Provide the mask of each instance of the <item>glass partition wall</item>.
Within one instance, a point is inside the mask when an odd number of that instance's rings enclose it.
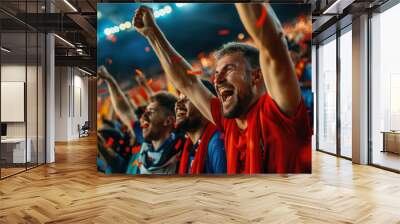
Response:
[[[337,91],[336,82],[337,78],[336,67],[336,36],[333,36],[319,45],[318,50],[318,117],[318,134],[317,132],[318,149],[329,153],[336,154],[337,143],[336,132],[337,134],[336,115],[336,100]]]
[[[336,34],[319,43],[317,49],[317,102],[317,150],[349,159],[352,157],[352,90],[352,33],[351,24]]]
[[[339,61],[340,75],[340,85],[339,90],[340,96],[340,105],[339,109],[340,113],[340,153],[342,157],[352,158],[352,37],[351,26],[348,26],[346,29],[342,30],[340,38]]]
[[[17,18],[30,13],[36,13],[42,10],[43,1],[19,1],[14,5],[6,5],[10,7],[16,6],[19,11],[15,17],[2,8],[7,2],[0,3],[0,44],[1,49],[0,64],[0,79],[1,83],[0,88],[1,92],[0,103],[1,138],[0,151],[0,178],[2,179],[15,174],[45,163],[45,53],[45,34],[26,24]]]
[[[370,162],[374,165],[386,168],[393,170],[400,171],[400,72],[399,55],[400,49],[399,41],[400,34],[396,28],[400,19],[400,3],[381,13],[374,14],[371,19],[371,52],[371,69],[370,86],[371,90],[370,101],[370,139],[372,143],[370,151]]]
[[[400,33],[394,28],[400,20],[400,3],[387,2],[369,16],[369,31],[368,35],[369,43],[369,97],[368,113],[369,119],[369,164],[394,171],[400,173],[400,66],[398,59]],[[352,158],[352,43],[352,30],[351,25],[336,33],[336,37],[331,37],[317,45],[317,112],[317,150],[326,152],[350,159]]]

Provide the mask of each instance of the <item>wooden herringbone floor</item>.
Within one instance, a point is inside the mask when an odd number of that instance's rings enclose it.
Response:
[[[400,223],[400,175],[368,166],[351,165],[351,162],[318,152],[313,153],[313,175],[216,177],[156,177],[106,176],[97,174],[95,162],[96,146],[94,138],[86,138],[80,141],[57,145],[56,152],[57,160],[55,164],[40,167],[7,179],[0,181],[0,223],[184,223],[247,223],[251,222],[268,223]]]

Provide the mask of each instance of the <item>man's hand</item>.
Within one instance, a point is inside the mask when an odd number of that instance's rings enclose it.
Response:
[[[105,65],[104,67],[103,65],[99,67],[97,71],[97,73],[98,77],[106,81],[109,81],[113,79],[113,78],[110,73],[109,73],[105,67]]]
[[[136,74],[135,79],[140,86],[145,86],[147,85],[147,81],[144,75],[140,70],[136,69]]]
[[[133,23],[138,32],[142,34],[148,41],[157,56],[168,79],[174,86],[177,89],[187,96],[206,118],[213,122],[210,106],[210,100],[213,96],[211,92],[202,84],[198,78],[192,75],[188,75],[187,72],[192,70],[192,66],[174,49],[156,23],[152,10],[147,7],[143,6],[138,8],[133,19]]]
[[[142,86],[146,92],[146,93],[149,97],[153,95],[154,95],[154,93],[152,89],[150,88],[149,83],[146,78],[144,74],[138,69],[136,69],[136,74],[135,79],[139,86]],[[152,81],[150,78],[150,82]]]
[[[136,30],[145,37],[146,37],[151,33],[157,28],[157,26],[154,15],[152,9],[146,6],[141,6],[136,10],[132,23]]]

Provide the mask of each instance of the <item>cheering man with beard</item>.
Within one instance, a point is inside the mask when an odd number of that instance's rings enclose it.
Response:
[[[226,173],[226,157],[223,140],[221,138],[221,134],[217,129],[215,125],[204,118],[198,109],[190,102],[186,96],[181,93],[180,92],[178,100],[175,106],[176,122],[176,127],[181,130],[186,132],[188,136],[182,154],[180,163],[179,174],[199,174],[203,173],[210,174],[217,174]],[[216,94],[212,84],[204,80],[203,83],[213,94]]]
[[[178,163],[184,144],[184,134],[179,132],[174,132],[175,120],[175,109],[176,97],[169,93],[161,91],[154,94],[150,97],[150,101],[140,120],[144,141],[138,147],[133,147],[131,158],[127,165],[126,174],[176,174],[178,167]],[[136,119],[134,113],[130,108],[128,101],[122,91],[107,70],[103,66],[98,69],[98,75],[105,80],[109,88],[112,100],[119,100],[112,103],[121,118],[126,116],[125,120]],[[121,157],[113,156],[113,158],[120,161]],[[121,162],[113,162],[112,164],[124,164]],[[109,149],[104,152],[112,152]],[[121,170],[119,167],[114,170]]]
[[[236,4],[237,10],[245,28],[255,42],[257,48],[241,43],[231,43],[223,46],[216,54],[216,67],[214,84],[219,98],[215,98],[196,76],[187,74],[193,72],[191,65],[178,54],[168,41],[156,23],[152,10],[144,6],[140,7],[136,12],[133,21],[136,30],[147,38],[160,61],[168,78],[200,111],[208,120],[212,122],[224,133],[225,147],[227,154],[227,174],[248,173],[311,173],[311,128],[308,120],[306,108],[300,94],[300,90],[294,68],[280,24],[271,7],[267,4]],[[267,94],[259,89],[262,82],[267,86]]]

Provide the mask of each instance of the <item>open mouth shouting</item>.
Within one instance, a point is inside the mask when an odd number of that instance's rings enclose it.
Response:
[[[232,102],[234,95],[234,90],[233,88],[225,87],[219,87],[218,90],[219,95],[221,100],[224,105],[228,105],[228,104],[232,103]]]
[[[142,118],[141,123],[140,125],[142,129],[147,129],[150,125],[150,124],[147,120],[143,120]]]
[[[186,108],[181,107],[177,107],[176,110],[176,118],[178,119],[186,117],[187,113],[187,112]]]

